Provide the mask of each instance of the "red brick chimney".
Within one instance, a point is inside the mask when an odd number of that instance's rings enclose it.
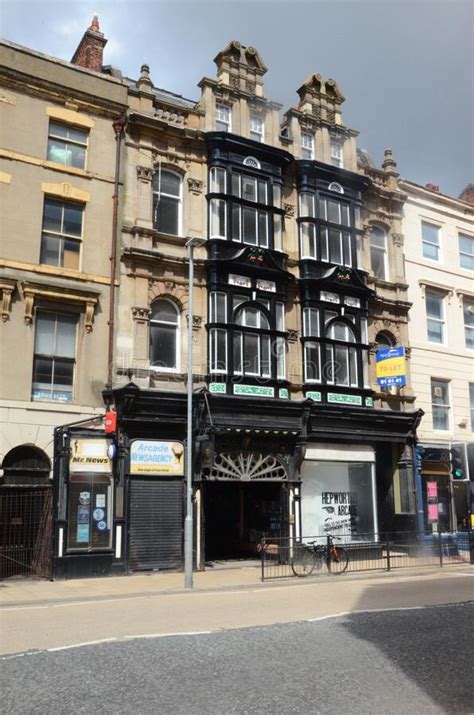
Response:
[[[93,70],[98,72],[102,71],[103,61],[103,51],[107,41],[101,32],[99,27],[98,16],[94,15],[91,25],[85,32],[71,60],[72,63],[85,68]]]
[[[472,205],[474,205],[474,184],[470,183],[464,189],[459,196],[459,199],[468,203]]]
[[[427,183],[426,186],[426,188],[430,190],[435,192],[439,192],[439,185],[436,185],[431,183]]]

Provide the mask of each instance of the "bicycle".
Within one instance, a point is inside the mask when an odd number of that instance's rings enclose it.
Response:
[[[295,555],[291,563],[292,570],[295,575],[299,577],[305,577],[310,575],[315,569],[319,571],[325,563],[330,574],[339,575],[345,572],[348,566],[349,561],[349,557],[345,549],[334,544],[335,537],[328,535],[326,544],[322,545],[314,541],[298,545]]]

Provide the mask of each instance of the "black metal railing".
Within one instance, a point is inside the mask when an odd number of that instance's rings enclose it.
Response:
[[[51,574],[51,532],[52,492],[50,486],[32,487],[25,487],[14,485],[0,488],[0,580],[16,576],[26,576],[30,575],[49,578]]]
[[[350,535],[337,535],[334,542],[336,547],[342,547],[347,553],[348,563],[344,573],[384,570],[388,571],[400,568],[434,566],[442,566],[446,564],[469,564],[474,538],[474,533],[465,531],[433,534],[421,534],[414,532],[403,532],[359,534],[355,537]],[[261,580],[291,578],[298,575],[297,561],[301,558],[302,552],[312,552],[311,542],[316,542],[320,547],[317,553],[315,567],[310,576],[315,576],[330,573],[327,562],[328,546],[329,542],[327,534],[314,536],[274,538],[263,538],[260,545],[261,561]],[[335,567],[334,572],[339,572]]]

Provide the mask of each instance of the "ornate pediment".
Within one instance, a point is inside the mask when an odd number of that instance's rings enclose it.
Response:
[[[286,254],[277,253],[273,251],[258,247],[251,246],[247,246],[236,248],[235,244],[227,245],[221,243],[216,247],[218,253],[213,257],[219,263],[226,264],[226,269],[232,266],[236,273],[248,266],[253,269],[278,273],[286,279],[293,276],[286,269]]]
[[[368,299],[376,296],[374,291],[366,286],[358,271],[350,267],[338,266],[330,269],[319,278],[313,279],[314,284],[321,288],[330,288],[339,292],[347,288],[352,290],[356,290],[358,294],[363,295]]]

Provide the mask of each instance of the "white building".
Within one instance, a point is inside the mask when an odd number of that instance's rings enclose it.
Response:
[[[468,512],[468,482],[455,478],[452,447],[465,454],[467,446],[474,438],[474,204],[441,194],[437,186],[422,187],[404,180],[400,185],[407,195],[403,228],[405,243],[406,276],[409,287],[408,296],[413,305],[410,311],[409,330],[412,382],[417,407],[424,409],[425,415],[418,430],[419,444],[425,448],[421,477],[426,527],[446,529],[461,527]],[[467,463],[462,476],[468,478]],[[429,481],[437,484],[427,487]]]

